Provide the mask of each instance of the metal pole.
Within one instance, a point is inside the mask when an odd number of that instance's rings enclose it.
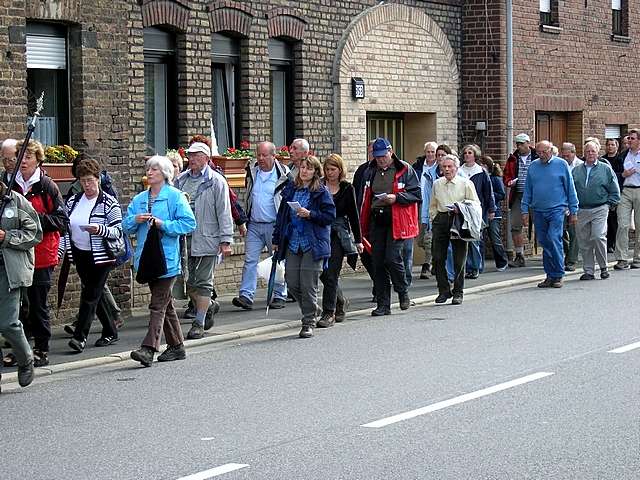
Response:
[[[511,153],[513,146],[512,142],[513,136],[513,15],[513,7],[512,0],[506,0],[506,80],[507,112],[506,139],[505,143],[506,149],[505,159]],[[507,251],[513,251],[513,241],[510,234],[511,228],[510,215],[507,215]]]

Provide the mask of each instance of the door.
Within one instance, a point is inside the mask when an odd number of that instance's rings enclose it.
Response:
[[[383,137],[388,139],[392,146],[394,151],[399,158],[404,158],[403,154],[404,146],[404,114],[400,113],[372,112],[367,112],[367,142],[378,137]]]
[[[551,141],[554,145],[560,148],[562,144],[567,141],[568,114],[564,112],[555,112],[551,113],[547,112],[536,112],[536,143],[545,140]]]

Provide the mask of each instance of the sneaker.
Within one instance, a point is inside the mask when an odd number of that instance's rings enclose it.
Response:
[[[75,322],[71,324],[64,325],[63,329],[65,333],[66,333],[73,336],[75,333],[75,325],[76,323]]]
[[[576,267],[574,263],[569,263],[565,265],[564,270],[568,272],[572,272],[576,270]]]
[[[241,308],[245,310],[252,310],[252,307],[253,303],[251,300],[244,296],[240,295],[239,297],[234,297],[232,300],[232,304],[237,307]]]
[[[319,320],[317,321],[316,326],[319,328],[328,328],[334,325],[335,321],[335,316],[333,313],[329,312],[324,312]]]
[[[610,273],[608,272],[607,268],[603,268],[601,269],[600,278],[603,280],[605,280],[609,278],[610,277]]]
[[[23,366],[18,366],[17,373],[19,385],[22,387],[25,387],[31,384],[34,378],[34,361],[30,359],[27,364]]]
[[[183,315],[183,318],[188,319],[194,319],[196,316],[196,310],[195,306],[192,301],[190,301]]]
[[[594,280],[595,278],[596,277],[592,274],[588,273],[584,273],[580,276],[579,280],[583,281]]]
[[[509,261],[508,266],[514,268],[518,268],[525,267],[526,264],[524,256],[521,254],[516,254],[515,258],[510,263]]]
[[[391,311],[389,307],[379,306],[371,312],[371,316],[383,316],[390,315]]]
[[[630,267],[629,263],[625,260],[620,260],[614,265],[614,269],[617,270],[626,270],[630,268]]]
[[[496,269],[498,272],[502,272],[506,271],[509,265],[507,264],[502,267],[496,267]]]
[[[440,293],[435,300],[435,303],[440,304],[441,304],[445,303],[448,299],[452,297],[452,296],[451,292],[443,292],[445,293]]]
[[[210,305],[206,313],[204,325],[204,330],[208,331],[213,327],[214,323],[214,316],[217,312],[219,310],[219,306],[218,302],[214,300]],[[217,305],[217,310],[215,309]]]
[[[400,307],[401,310],[405,310],[409,309],[411,305],[411,301],[408,294],[404,292],[404,294],[399,295],[399,299]]]
[[[424,263],[422,266],[420,275],[420,279],[430,279],[431,267],[429,263]]]
[[[157,358],[158,362],[166,362],[180,360],[184,360],[186,357],[186,352],[183,344],[178,344],[180,345],[168,346],[164,352]]]
[[[451,304],[454,305],[461,305],[463,301],[463,295],[461,294],[454,294],[453,297]]]
[[[195,322],[193,322],[191,327],[187,334],[186,338],[190,340],[195,339],[199,339],[203,338],[204,334],[204,330],[203,326]]]
[[[471,271],[465,274],[465,278],[468,279],[475,279],[479,278],[479,272],[475,270],[473,271]]]
[[[85,349],[86,345],[86,340],[81,341],[76,339],[77,338],[73,338],[69,340],[68,345],[70,348],[76,352],[80,353],[81,352]]]
[[[130,354],[131,359],[140,363],[146,367],[150,367],[153,362],[153,359],[155,354],[154,350],[147,346],[142,345],[140,349],[132,351]]]
[[[96,348],[97,347],[103,347],[111,345],[117,342],[119,337],[115,336],[108,336],[106,337],[102,337],[98,339],[95,343]]]
[[[33,351],[34,360],[33,361],[33,366],[36,367],[43,367],[49,365],[48,352],[35,349]]]
[[[270,305],[270,309],[280,309],[285,308],[285,300],[280,298],[275,298],[271,301]]]
[[[314,333],[313,331],[313,327],[309,325],[303,325],[299,333],[299,337],[302,338],[309,338],[313,337]]]

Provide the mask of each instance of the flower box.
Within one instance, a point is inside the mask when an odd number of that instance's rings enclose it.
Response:
[[[251,159],[250,157],[234,158],[223,156],[213,156],[212,159],[217,166],[221,167],[231,187],[236,188],[244,187],[245,185],[246,168],[247,164]]]
[[[53,180],[58,182],[69,181],[74,181],[75,179],[71,171],[72,163],[46,163],[46,162],[41,165],[41,167],[49,177]]]

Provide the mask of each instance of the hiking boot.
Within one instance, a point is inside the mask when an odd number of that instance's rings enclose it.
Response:
[[[626,270],[630,268],[630,267],[629,263],[625,260],[620,260],[614,265],[614,269],[617,270]]]
[[[335,321],[335,316],[333,313],[329,312],[324,312],[319,320],[317,321],[316,326],[319,328],[328,328],[334,325]]]
[[[430,279],[431,267],[429,263],[424,263],[422,266],[420,275],[420,279]]]
[[[153,349],[147,346],[142,345],[140,349],[132,351],[130,354],[131,359],[140,363],[146,367],[150,367],[153,361],[155,353]]]
[[[540,288],[551,288],[552,279],[551,281],[551,279],[547,277],[542,282],[538,283],[537,287]]]
[[[553,288],[562,288],[563,286],[563,282],[562,278],[558,278],[560,279],[555,279],[551,280],[550,286]]]
[[[190,340],[203,338],[204,334],[204,327],[196,322],[193,322],[191,327],[187,334],[186,338]]]
[[[401,310],[405,310],[409,309],[411,305],[411,301],[408,294],[404,292],[404,294],[399,295],[399,300],[400,308]]]
[[[583,281],[594,280],[595,278],[596,277],[592,274],[588,273],[584,273],[580,276],[579,280]]]
[[[600,274],[600,278],[603,280],[605,280],[609,278],[610,277],[610,273],[609,273],[607,268],[602,268]]]
[[[453,297],[451,304],[454,305],[461,305],[463,301],[463,295],[461,294],[454,294]]]
[[[379,306],[371,312],[371,316],[383,316],[390,315],[391,311],[389,307]]]
[[[183,318],[188,319],[194,319],[196,316],[196,310],[195,306],[192,301],[189,301],[187,308],[183,314]]]
[[[270,305],[270,309],[280,309],[285,308],[285,300],[280,298],[275,298],[271,301]]]
[[[241,308],[245,310],[252,310],[252,308],[253,302],[248,298],[242,295],[238,296],[240,297],[234,297],[232,300],[232,304],[237,307]]]
[[[49,365],[48,352],[35,349],[33,351],[34,360],[33,361],[33,366],[36,367],[43,367]]]
[[[444,293],[440,293],[435,300],[435,303],[440,304],[441,304],[445,303],[448,299],[452,297],[452,296],[451,292],[442,292]]]
[[[34,378],[34,364],[33,360],[29,360],[27,364],[23,366],[18,366],[17,373],[19,385],[22,387],[25,387],[31,384]]]
[[[214,323],[214,316],[220,308],[218,302],[214,300],[209,306],[205,315],[204,330],[208,331],[213,327]]]
[[[302,338],[309,338],[313,337],[314,333],[313,332],[313,327],[309,325],[303,325],[299,333],[299,337]]]
[[[514,257],[513,261],[509,262],[509,267],[516,268],[526,267],[525,266],[526,264],[524,256],[521,254],[516,254],[515,259]]]
[[[166,362],[180,360],[184,360],[186,357],[186,352],[183,344],[178,344],[180,345],[168,346],[164,352],[157,358],[158,362]]]
[[[576,270],[576,267],[574,263],[567,263],[564,268],[565,271],[572,272]]]

